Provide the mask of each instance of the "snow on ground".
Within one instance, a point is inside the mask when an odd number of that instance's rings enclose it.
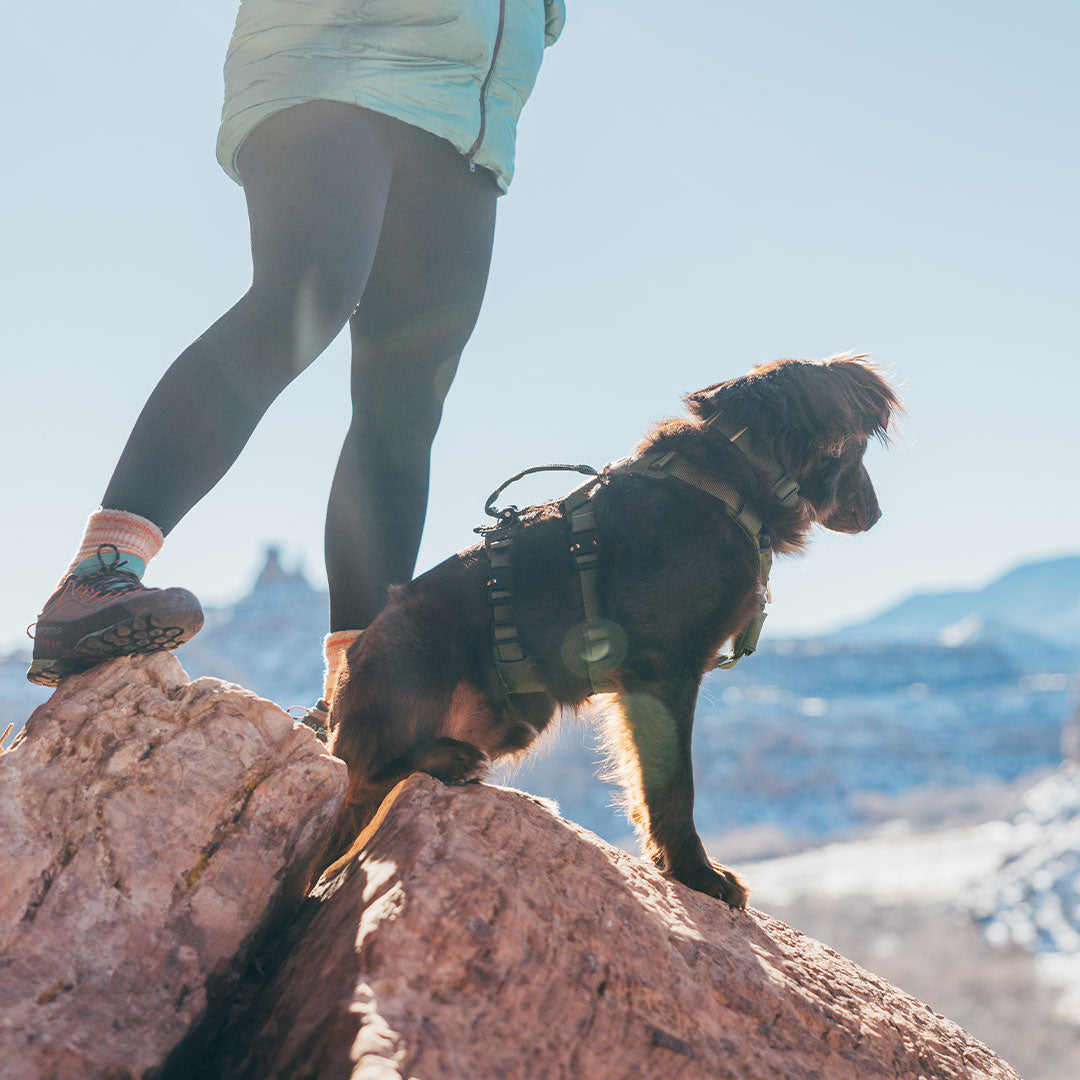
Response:
[[[752,884],[754,899],[765,904],[786,904],[802,897],[835,898],[860,895],[883,902],[951,902],[994,874],[1014,844],[1013,826],[1005,821],[992,822],[928,833],[913,832],[905,822],[892,823],[864,839],[832,844],[785,857],[740,864],[738,869]]]
[[[752,884],[754,904],[767,908],[807,898],[868,897],[883,905],[919,902],[950,904],[974,917],[991,946],[1018,945],[1034,955],[1040,976],[1064,992],[1058,1008],[1071,1019],[1080,1021],[1080,766],[1072,764],[1033,785],[1025,795],[1013,819],[919,833],[903,822],[891,823],[868,837],[767,860],[739,864],[739,870]]]
[[[1072,764],[1033,786],[1026,794],[1012,824],[1014,840],[996,874],[972,890],[964,904],[979,922],[988,941],[994,945],[1017,944],[1035,955],[1040,976],[1063,989],[1060,1010],[1080,1021],[1080,766]]]

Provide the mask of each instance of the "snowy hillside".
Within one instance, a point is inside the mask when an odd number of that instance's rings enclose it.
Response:
[[[988,941],[998,947],[1013,943],[1037,956],[1044,977],[1061,985],[1067,992],[1063,1005],[1080,1022],[1080,767],[1072,763],[1029,789],[1011,823],[997,868],[969,888],[965,905],[979,921]]]
[[[942,829],[920,830],[901,820],[857,840],[826,845],[787,856],[738,865],[753,886],[754,903],[768,911],[809,902],[847,905],[856,896],[884,906],[903,904],[938,905],[973,917],[989,945],[1000,950],[1017,945],[1035,958],[1038,974],[1063,992],[1056,1007],[1075,1022],[1080,1023],[1080,765],[1071,762],[1036,782],[1020,796],[1018,809],[1007,819]]]
[[[989,780],[1009,782],[1035,770],[1056,767],[1061,759],[1061,740],[1077,689],[1071,672],[1051,669],[1034,674],[1018,670],[998,651],[987,646],[843,646],[826,641],[773,643],[729,672],[716,672],[707,678],[700,698],[694,734],[697,818],[703,831],[715,834],[769,824],[807,842],[842,834],[889,817],[891,800],[915,790],[940,791],[977,785]],[[587,729],[568,724],[547,754],[529,760],[510,782],[558,799],[565,814],[618,843],[628,828],[610,806],[612,792],[593,778],[599,754]]]

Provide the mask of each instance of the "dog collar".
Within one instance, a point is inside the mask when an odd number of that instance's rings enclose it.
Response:
[[[786,472],[773,455],[759,446],[747,426],[737,428],[724,418],[719,411],[704,419],[702,426],[717,433],[734,446],[763,474],[772,492],[784,507],[795,507],[799,500],[799,490],[797,482]]]

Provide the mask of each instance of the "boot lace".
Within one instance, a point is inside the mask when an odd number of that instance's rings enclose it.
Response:
[[[81,575],[79,584],[92,588],[96,592],[103,594],[118,594],[143,588],[140,577],[132,571],[123,568],[129,565],[126,559],[122,558],[118,548],[112,544],[100,544],[96,553],[101,569]],[[106,556],[111,552],[112,560],[106,563]]]
[[[46,609],[65,594],[85,600],[126,593],[143,588],[140,577],[132,571],[123,568],[129,565],[115,545],[107,543],[98,546],[96,553],[101,568],[78,575],[69,575],[46,604]],[[26,636],[32,640],[36,640],[36,630],[40,622],[41,616],[37,622],[31,623],[26,629]],[[110,554],[111,560],[105,561]]]

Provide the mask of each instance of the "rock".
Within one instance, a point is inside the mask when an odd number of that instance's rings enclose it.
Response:
[[[737,1080],[1019,1079],[993,1052],[931,1009],[812,939],[758,912],[732,912],[725,905],[663,878],[654,868],[605,844],[521,793],[482,785],[448,788],[427,776],[413,776],[398,786],[353,849],[356,856],[316,888],[317,909],[274,977],[258,990],[247,1012],[202,1053],[200,1075],[253,1080],[318,1077],[322,1080],[450,1080],[702,1078]]]
[[[419,775],[399,784],[354,849],[300,902],[344,793],[344,769],[310,733],[269,702],[217,679],[188,680],[174,656],[115,661],[63,683],[0,762],[0,1075],[6,1080],[156,1077],[160,1080],[332,1080],[624,1078],[1006,1080],[1017,1075],[989,1050],[933,1010],[782,923],[754,911],[740,913],[661,877],[651,866],[609,846],[522,793],[481,784],[451,788]]]
[[[68,679],[34,712],[20,738],[0,759],[0,1070],[4,1079],[141,1077],[156,1070],[213,1002],[229,991],[249,949],[295,911],[344,795],[345,769],[312,734],[271,703],[230,684],[207,678],[190,682],[175,657],[165,654],[115,661]]]

